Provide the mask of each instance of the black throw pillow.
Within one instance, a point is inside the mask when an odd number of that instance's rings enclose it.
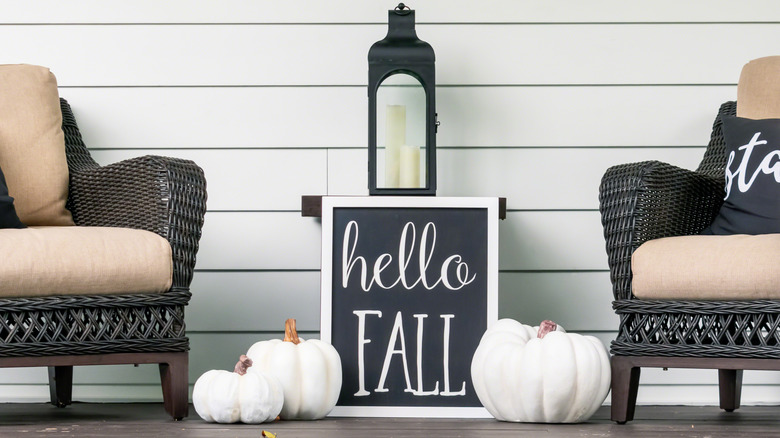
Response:
[[[780,119],[765,119],[755,120],[726,115],[723,119],[723,130],[727,157],[725,195],[724,202],[712,225],[702,233],[724,235],[729,234],[759,234],[780,233]]]
[[[13,203],[14,199],[9,196],[7,185],[1,168],[0,171],[0,228],[27,228],[20,220],[15,210]]]

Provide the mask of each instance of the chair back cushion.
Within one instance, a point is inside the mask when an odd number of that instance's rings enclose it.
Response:
[[[737,116],[752,119],[780,118],[780,56],[769,56],[750,61],[743,67],[738,84],[737,95]]]
[[[25,229],[0,229],[0,252],[3,256],[3,261],[0,265],[0,297],[26,297],[60,295],[148,293],[158,293],[170,290],[172,282],[172,251],[167,239],[149,231],[123,228],[99,227],[57,227],[32,227]]]
[[[0,166],[3,170],[8,187],[9,195],[14,198],[16,211],[21,221],[28,225],[73,225],[72,216],[65,206],[67,198],[69,177],[62,126],[62,118],[56,79],[48,68],[32,65],[0,65]]]
[[[632,256],[632,292],[638,299],[706,300],[733,300],[780,299],[780,271],[777,267],[777,262],[780,258],[780,234],[763,234],[765,235],[683,236],[649,240],[635,250]]]

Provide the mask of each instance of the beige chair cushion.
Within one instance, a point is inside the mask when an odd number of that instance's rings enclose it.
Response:
[[[72,215],[65,207],[68,191],[68,168],[65,154],[64,135],[61,128],[62,118],[56,80],[48,68],[29,65],[0,65],[0,167],[4,173],[10,195],[15,199],[14,204],[20,220],[28,225],[73,225]]]
[[[737,116],[752,119],[780,118],[780,56],[771,56],[750,61],[743,67],[740,77],[737,92]]]
[[[157,293],[169,290],[172,283],[172,252],[169,243],[159,235],[148,231],[123,228],[95,227],[33,227],[25,229],[0,229],[0,253],[3,261],[0,265],[0,297],[23,297],[61,295],[140,293]]]
[[[763,299],[780,299],[780,234],[761,235],[738,235],[720,236],[702,235],[675,237],[652,240],[641,245],[632,255],[632,292],[638,299],[740,300]]]

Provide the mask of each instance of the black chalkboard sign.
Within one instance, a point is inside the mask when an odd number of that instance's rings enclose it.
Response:
[[[332,344],[341,356],[343,375],[342,391],[333,415],[452,416],[482,416],[483,410],[471,384],[470,369],[471,359],[488,324],[497,319],[497,246],[498,198],[367,197],[324,197],[323,203],[322,302],[321,337]]]

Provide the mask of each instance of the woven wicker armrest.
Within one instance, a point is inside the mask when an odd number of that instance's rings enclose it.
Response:
[[[645,241],[664,237],[697,234],[712,222],[720,207],[724,194],[723,181],[717,178],[657,161],[648,161],[615,166],[607,170],[602,180],[599,193],[601,218],[603,226],[609,265],[616,299],[631,299],[631,276],[630,265],[632,252]]]
[[[206,183],[202,169],[192,161],[158,156],[143,156],[100,167],[71,169],[68,206],[77,225],[123,227],[148,230],[157,233],[169,241],[173,250],[174,274],[173,287],[187,287],[191,280],[206,207]]]

